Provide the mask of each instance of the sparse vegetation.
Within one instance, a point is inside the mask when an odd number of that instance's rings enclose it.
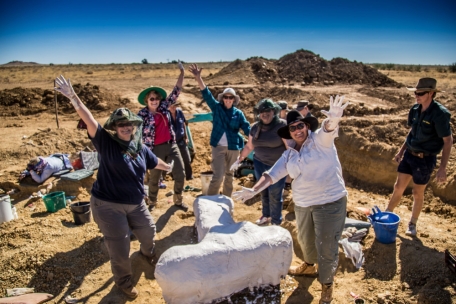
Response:
[[[143,64],[148,64],[148,60],[144,58],[142,61]]]
[[[449,69],[451,73],[456,73],[456,62],[453,63],[449,65]]]

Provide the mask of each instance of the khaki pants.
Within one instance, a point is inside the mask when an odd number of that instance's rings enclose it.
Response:
[[[181,195],[183,191],[185,180],[185,174],[184,165],[178,146],[174,143],[166,143],[154,146],[153,152],[156,156],[164,161],[164,162],[169,163],[174,159],[174,166],[172,172],[173,177],[174,181],[174,194]],[[148,195],[151,203],[153,205],[157,202],[157,198],[159,189],[159,180],[163,170],[151,169],[149,176],[149,191]],[[174,203],[180,204],[183,202],[178,202],[174,201]]]
[[[302,249],[305,263],[318,263],[319,281],[323,284],[332,283],[338,265],[339,247],[338,242],[340,239],[345,223],[346,213],[347,197],[345,196],[335,202],[307,207],[300,207],[295,205],[296,222],[298,227],[298,240]]]
[[[219,194],[221,184],[223,183],[223,190],[222,194],[226,196],[231,197],[233,190],[233,182],[234,172],[230,170],[231,165],[236,161],[239,154],[239,150],[228,150],[228,147],[224,146],[219,146],[215,147],[212,147],[212,160],[211,167],[213,172],[213,176],[208,188],[208,192],[207,195],[215,195]]]

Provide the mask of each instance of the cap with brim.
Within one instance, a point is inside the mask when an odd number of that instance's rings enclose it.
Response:
[[[299,101],[297,105],[293,108],[295,109],[299,111],[300,111],[305,108],[305,107],[309,105],[309,102],[305,100],[301,100],[303,101]]]
[[[113,112],[105,123],[103,127],[107,130],[111,130],[115,131],[114,126],[116,122],[121,121],[126,121],[131,122],[134,126],[138,126],[142,124],[143,122],[142,118],[139,116],[133,113],[127,108],[118,108]]]
[[[230,88],[226,88],[223,92],[223,93],[218,94],[217,99],[219,102],[223,102],[223,96],[226,94],[230,94],[234,96],[235,97],[235,101],[233,102],[233,106],[237,106],[238,105],[240,101],[240,97],[237,95],[236,94],[234,89]]]
[[[418,82],[416,86],[417,87],[408,87],[406,88],[410,91],[416,91],[435,92],[443,92],[436,88],[437,80],[433,78],[420,78]]]
[[[138,96],[138,100],[140,104],[145,105],[146,105],[145,100],[145,99],[147,95],[150,91],[155,91],[161,95],[161,100],[166,99],[167,95],[166,91],[163,88],[159,87],[151,87],[144,89]]]
[[[283,110],[288,110],[288,105],[286,101],[278,101],[277,103],[281,108]]]
[[[277,130],[277,134],[282,138],[287,139],[292,139],[289,129],[289,126],[294,123],[300,121],[307,123],[310,125],[310,129],[313,133],[317,130],[318,126],[318,119],[311,115],[306,117],[303,117],[298,111],[294,110],[291,111],[287,113],[287,125]]]

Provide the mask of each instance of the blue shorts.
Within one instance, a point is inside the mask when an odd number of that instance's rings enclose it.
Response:
[[[429,155],[422,158],[413,155],[406,150],[397,170],[400,174],[401,173],[412,175],[414,183],[420,185],[425,185],[429,182],[432,173],[436,165],[436,155]]]

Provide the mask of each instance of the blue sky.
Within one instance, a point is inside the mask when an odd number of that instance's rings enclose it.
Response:
[[[229,61],[257,56],[276,59],[302,48],[310,50],[328,60],[338,56],[367,63],[424,64],[450,64],[456,61],[456,0],[417,1],[317,1],[313,2],[284,0],[280,1],[180,1],[144,1],[124,0],[98,1],[0,0],[0,65],[15,60],[45,64],[112,63],[127,63],[140,62],[145,58],[151,63],[163,62],[180,59],[189,62]]]

